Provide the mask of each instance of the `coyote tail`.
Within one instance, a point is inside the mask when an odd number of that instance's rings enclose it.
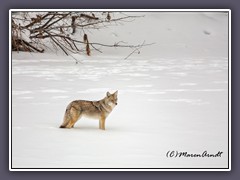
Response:
[[[70,110],[67,106],[67,108],[64,115],[64,119],[63,124],[58,128],[66,128],[66,127],[69,122],[69,118],[68,118],[70,111]]]

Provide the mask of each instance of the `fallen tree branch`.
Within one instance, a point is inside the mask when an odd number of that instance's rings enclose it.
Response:
[[[142,47],[151,45],[155,43],[146,44],[145,42],[139,45],[128,44],[122,41],[116,42],[113,44],[106,44],[98,42],[82,40],[80,36],[82,34],[86,35],[86,29],[91,32],[90,29],[99,29],[103,27],[107,27],[109,25],[116,25],[119,21],[134,20],[134,18],[145,17],[143,16],[134,16],[119,14],[115,18],[112,12],[55,12],[39,12],[38,14],[34,13],[33,14],[24,12],[24,14],[14,14],[12,17],[12,37],[15,37],[15,40],[24,38],[25,42],[17,43],[17,41],[12,40],[12,44],[13,50],[30,51],[44,52],[44,49],[38,49],[36,44],[40,43],[42,48],[47,46],[45,39],[50,39],[52,46],[64,52],[68,57],[72,53],[76,53],[83,52],[90,56],[91,49],[93,49],[100,53],[103,53],[100,47],[117,48],[129,48],[134,49],[126,58],[126,59],[134,53],[138,52]],[[32,39],[33,44],[27,43],[28,39]],[[75,34],[80,29],[80,34],[77,38],[77,33]],[[25,33],[23,37],[17,35]],[[23,24],[27,23],[27,25]]]

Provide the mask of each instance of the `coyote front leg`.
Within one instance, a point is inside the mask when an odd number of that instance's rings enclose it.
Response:
[[[106,118],[104,114],[102,114],[100,119],[99,122],[99,129],[105,130],[105,122]]]

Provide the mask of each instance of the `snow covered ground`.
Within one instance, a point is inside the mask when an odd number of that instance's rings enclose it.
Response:
[[[153,42],[157,44],[141,49],[141,54],[133,54],[128,60],[122,60],[132,51],[125,49],[103,49],[104,54],[93,53],[91,57],[80,55],[73,55],[81,61],[77,65],[71,57],[66,57],[60,54],[48,53],[43,54],[16,52],[12,53],[12,168],[19,168],[228,168],[228,17],[226,13],[183,12],[153,13],[144,12],[145,16],[123,26],[114,26],[104,30],[109,33],[96,32],[92,34],[92,40],[101,41],[105,40],[109,43],[121,40],[139,44],[144,40],[149,43]],[[98,100],[104,97],[107,91],[113,92],[119,90],[118,104],[106,121],[106,131],[98,130],[98,121],[84,118],[78,121],[74,129],[59,129],[65,110],[68,103],[75,99]],[[221,157],[201,158],[182,157],[172,158],[166,156],[168,151],[188,152],[194,154],[201,154],[205,151],[211,154],[223,153]]]

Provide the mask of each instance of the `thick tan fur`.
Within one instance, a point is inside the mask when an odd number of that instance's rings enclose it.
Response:
[[[99,120],[99,129],[105,130],[105,122],[107,117],[111,112],[113,109],[117,104],[117,97],[118,91],[114,92],[116,93],[111,94],[107,91],[106,97],[98,101],[94,101],[78,100],[72,101],[67,107],[65,113],[63,122],[60,128],[73,128],[75,123],[83,116],[89,117],[90,118],[94,118]]]

